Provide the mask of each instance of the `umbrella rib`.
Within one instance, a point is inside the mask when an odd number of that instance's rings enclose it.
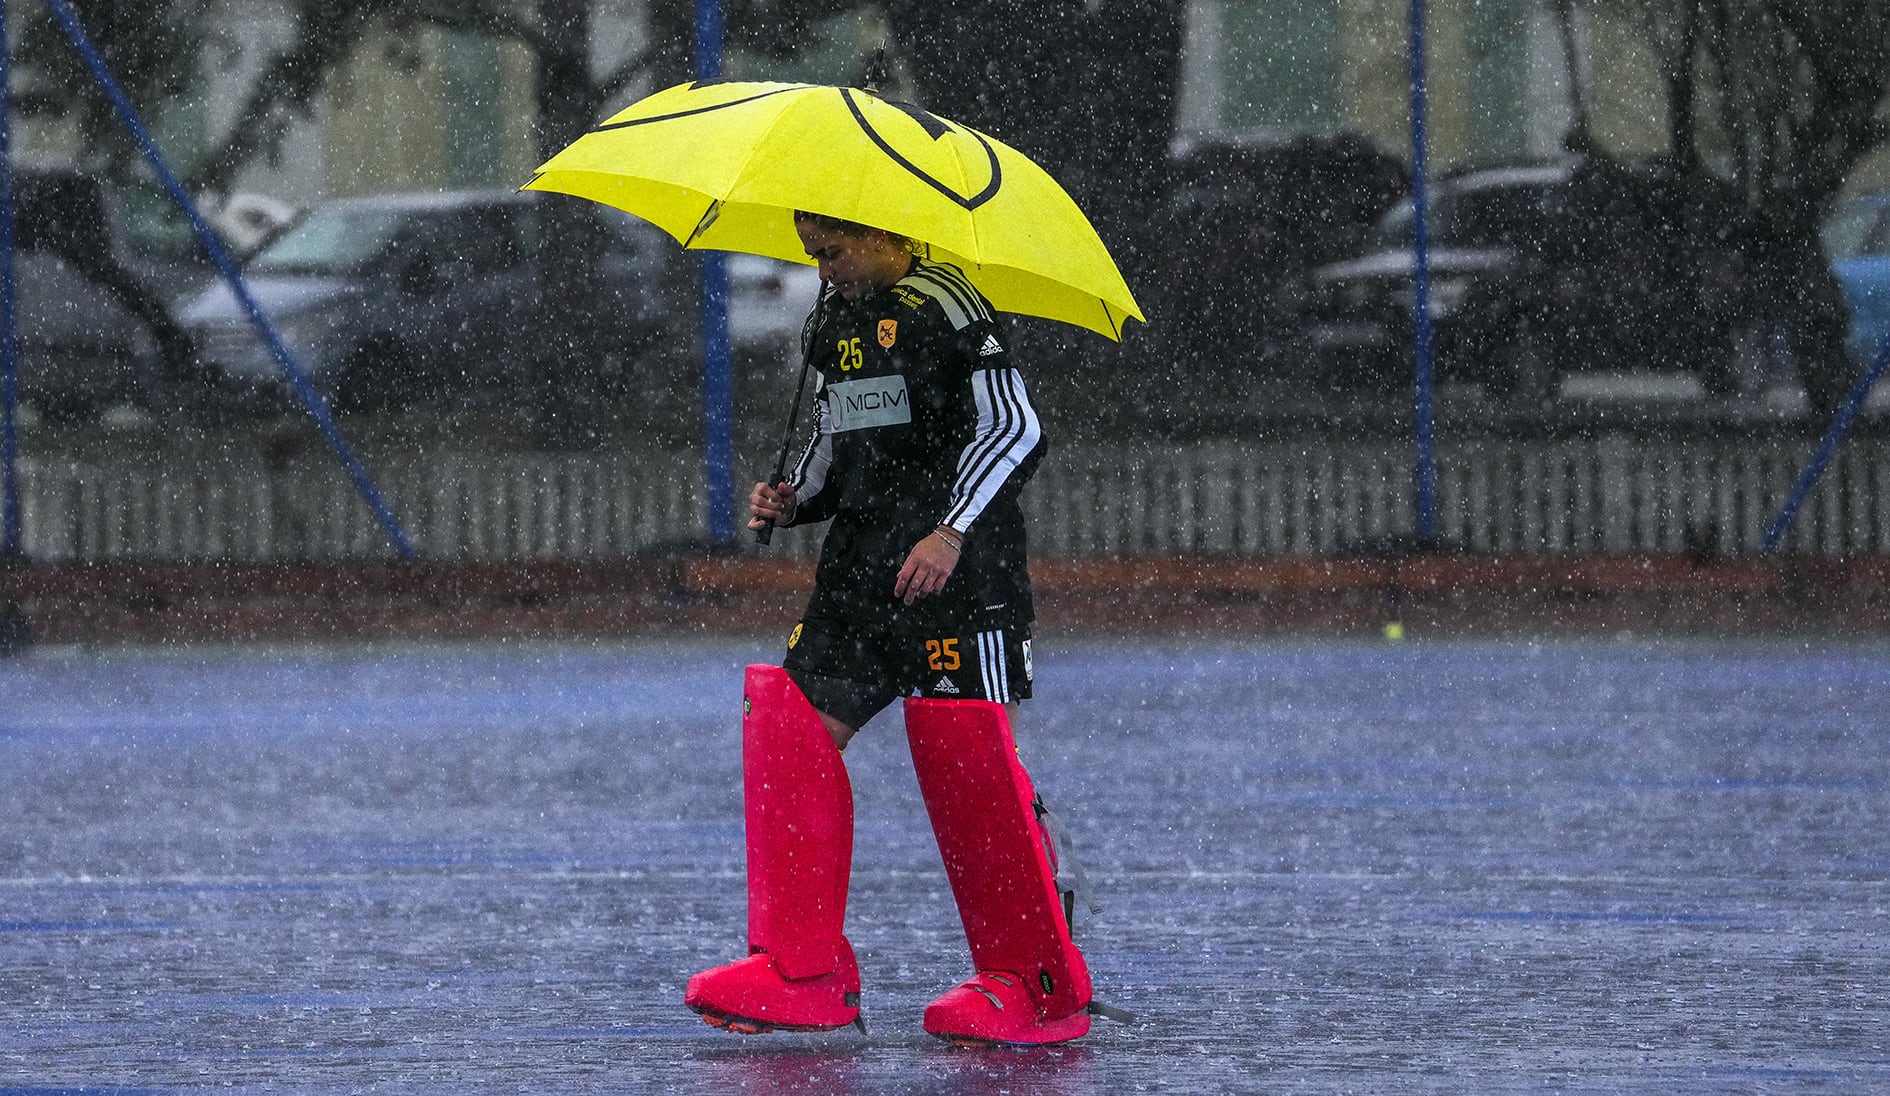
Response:
[[[719,219],[720,212],[724,204],[723,199],[712,199],[688,239],[683,243],[685,247],[693,246],[698,238]]]
[[[742,99],[661,115],[605,123],[595,128],[592,132],[599,133],[659,122],[673,120],[736,107],[799,89],[791,87],[769,91]]]

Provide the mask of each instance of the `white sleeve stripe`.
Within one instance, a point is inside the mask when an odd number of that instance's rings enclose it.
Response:
[[[991,316],[987,303],[981,294],[957,266],[935,263],[927,269],[927,274],[937,283],[953,293],[973,319],[987,319]]]
[[[1018,413],[1003,383],[1005,378],[990,370],[982,370],[973,374],[974,396],[978,411],[977,432],[971,445],[967,447],[967,459],[962,460],[956,488],[962,496],[980,479],[989,474],[990,465],[1001,456],[1002,448],[1010,442],[1017,430]]]
[[[929,291],[941,308],[954,330],[961,330],[972,322],[973,316],[966,303],[949,285],[921,273],[910,276],[905,280],[924,290]]]
[[[916,268],[901,281],[929,290],[940,305],[955,330],[961,330],[972,322],[991,319],[990,310],[981,296],[958,269],[949,265],[926,262]]]
[[[1041,424],[1029,402],[1020,376],[1014,369],[977,371],[973,377],[973,390],[978,412],[977,433],[961,458],[952,504],[945,523],[959,529],[968,529],[1041,440]]]
[[[803,502],[817,494],[824,486],[826,474],[832,462],[831,445],[831,435],[824,435],[814,439],[807,448],[796,468],[793,479],[798,502]]]
[[[978,415],[975,435],[961,456],[953,490],[953,501],[946,523],[964,530],[965,525],[953,519],[962,516],[967,506],[976,502],[976,486],[988,476],[1015,428],[1015,420],[1007,403],[997,397],[990,371],[981,371],[973,375],[973,391]],[[981,511],[983,503],[977,502]]]
[[[978,487],[981,481],[991,477],[1004,462],[1015,468],[1038,443],[1042,429],[1022,389],[1022,379],[1014,370],[986,371],[994,405],[1002,408],[1002,417],[993,414],[993,434],[981,467],[975,467],[965,483],[967,489]],[[1007,477],[1010,472],[1007,468],[999,478]]]
[[[826,475],[833,459],[831,431],[824,429],[825,399],[817,399],[814,403],[814,432],[794,469],[791,480],[797,496],[797,506],[817,494],[824,486]]]

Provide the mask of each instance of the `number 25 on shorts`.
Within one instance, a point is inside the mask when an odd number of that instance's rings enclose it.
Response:
[[[957,671],[961,666],[957,637],[941,639],[930,639],[925,642],[929,669],[936,671]]]

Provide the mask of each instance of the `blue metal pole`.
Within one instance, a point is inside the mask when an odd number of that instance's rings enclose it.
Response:
[[[1843,439],[1862,407],[1871,389],[1890,365],[1890,337],[1887,337],[1864,375],[1851,391],[1845,404],[1839,410],[1810,461],[1767,530],[1762,542],[1762,550],[1770,553],[1777,548],[1802,504],[1836,454]]]
[[[11,156],[10,47],[7,31],[8,5],[0,0],[0,557],[13,557],[22,554],[22,531],[17,474],[17,437],[18,351],[15,308],[14,203],[14,181]]]
[[[719,543],[733,542],[735,535],[733,507],[732,374],[728,316],[728,278],[726,258],[722,252],[709,250],[702,253],[703,385],[706,482],[706,508],[711,539]],[[695,72],[697,80],[713,80],[721,77],[723,17],[719,0],[696,0]]]
[[[1435,462],[1433,444],[1433,393],[1432,330],[1430,310],[1426,108],[1425,0],[1411,0],[1410,50],[1412,173],[1412,199],[1414,206],[1413,272],[1414,292],[1413,312],[1415,373],[1414,384],[1416,454],[1415,479],[1417,535],[1421,545],[1430,546],[1435,542]]]
[[[169,193],[188,218],[205,249],[301,398],[401,557],[413,558],[415,549],[368,474],[350,449],[320,396],[240,277],[233,263],[170,167],[64,0],[46,0],[49,6]]]

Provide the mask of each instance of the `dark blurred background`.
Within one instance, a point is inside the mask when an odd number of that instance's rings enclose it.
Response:
[[[699,433],[696,259],[638,223],[618,223],[579,202],[506,200],[534,164],[625,101],[691,73],[693,5],[539,0],[535,4],[285,0],[264,4],[125,0],[74,7],[184,177],[253,274],[322,284],[273,286],[272,311],[345,416],[454,416],[495,446],[585,450],[630,436],[684,445]],[[1704,429],[1828,421],[1887,333],[1882,104],[1890,50],[1886,4],[1857,1],[1783,13],[1753,0],[1662,0],[1632,7],[1577,0],[1517,1],[1434,13],[1431,257],[1439,420],[1537,433],[1611,426]],[[1412,376],[1410,175],[1402,8],[1365,15],[1320,2],[1286,14],[1261,3],[993,0],[947,5],[737,0],[725,4],[728,75],[859,83],[876,48],[888,54],[887,92],[988,131],[1042,161],[1090,213],[1150,318],[1118,344],[1044,322],[1018,321],[1033,384],[1066,435],[1184,440],[1307,427],[1367,433],[1409,430]],[[284,430],[296,414],[185,230],[45,9],[22,4],[14,37],[23,395],[41,445],[85,447],[126,428]],[[738,429],[766,436],[793,374],[795,329],[812,281],[784,264],[746,263],[735,275]],[[415,195],[464,191],[457,211],[417,209]],[[362,210],[362,198],[409,207],[402,223]]]

